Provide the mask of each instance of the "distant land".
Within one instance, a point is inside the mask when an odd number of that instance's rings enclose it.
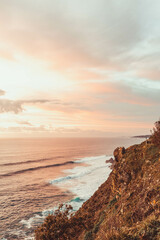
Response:
[[[136,136],[132,136],[132,138],[146,138],[146,139],[152,136],[150,135],[140,135]]]

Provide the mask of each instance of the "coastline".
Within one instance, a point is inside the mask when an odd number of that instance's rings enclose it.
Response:
[[[3,168],[10,173],[13,167],[17,172],[17,167],[24,169],[29,169],[31,164],[35,167],[35,171],[21,171],[21,173],[1,179],[4,190],[8,188],[8,193],[7,202],[3,201],[6,196],[5,192],[2,192],[1,198],[2,204],[5,204],[3,208],[8,214],[1,212],[1,231],[0,238],[6,237],[7,240],[15,238],[18,239],[27,239],[23,237],[25,233],[30,237],[31,231],[31,225],[35,229],[44,219],[52,211],[54,206],[58,206],[61,203],[74,204],[74,210],[76,211],[98,188],[107,178],[105,174],[103,180],[95,185],[93,180],[98,180],[102,175],[102,171],[106,172],[104,166],[96,166],[96,157],[104,155],[103,163],[106,168],[107,164],[104,162],[112,156],[108,155],[113,151],[114,147],[122,143],[129,146],[131,143],[138,142],[129,138],[123,139],[107,138],[105,139],[93,139],[85,141],[80,139],[81,146],[78,139],[68,145],[68,141],[61,140],[55,145],[55,140],[49,143],[45,140],[38,140],[35,144],[35,140],[23,142],[25,148],[17,148],[18,155],[15,155],[14,160],[10,157],[13,152],[13,142],[15,151],[18,142],[8,141],[9,145],[6,144],[8,157],[8,162],[3,160],[3,148],[0,156],[2,160]],[[70,175],[70,180],[51,185],[49,181]],[[74,161],[75,163],[70,165],[60,166],[52,168],[46,168],[47,165],[50,165],[58,163],[63,163],[66,161]],[[32,153],[26,151],[26,147],[29,143],[33,149]],[[80,189],[76,189],[76,185],[81,177]],[[52,152],[55,146],[58,146],[58,152],[56,148],[55,155]],[[46,166],[43,169],[37,169],[37,165]],[[89,190],[83,187],[88,185],[91,179]],[[44,147],[39,152],[39,144]],[[34,216],[37,216],[37,222],[34,223]],[[82,176],[80,175],[81,170],[84,170]],[[82,167],[82,169],[76,168],[77,166]],[[99,167],[98,171],[96,174],[96,168]],[[94,164],[89,167],[89,163]],[[93,186],[97,187],[92,190]],[[43,163],[42,159],[46,159]],[[16,182],[18,178],[18,186]],[[68,184],[72,182],[76,184]],[[88,197],[85,196],[87,192]],[[13,217],[10,218],[11,213]],[[95,157],[89,157],[93,155]],[[77,197],[77,191],[79,195]]]
[[[47,237],[46,240],[55,239],[57,235],[62,239],[66,239],[66,238],[74,240],[109,240],[113,239],[118,240],[130,239],[137,240],[153,239],[158,240],[160,235],[160,204],[159,200],[160,194],[159,187],[160,171],[159,173],[160,161],[160,155],[159,148],[151,142],[145,141],[140,144],[133,145],[127,148],[121,147],[115,148],[114,155],[115,162],[113,170],[106,181],[101,184],[98,189],[82,206],[71,218],[66,217],[67,212],[59,212],[59,215],[48,216],[42,226],[36,230],[36,240],[42,240],[41,236]],[[48,223],[53,220],[52,230],[49,230]],[[58,231],[53,227],[56,226],[56,222],[59,224]],[[65,218],[63,221],[63,215],[64,214]],[[48,232],[46,236],[46,231]]]
[[[63,192],[68,192],[68,200],[64,202],[64,201],[60,202],[52,208],[43,210],[40,214],[36,214],[27,220],[21,220],[21,222],[27,229],[32,229],[38,226],[36,225],[42,224],[44,220],[49,214],[53,214],[58,208],[59,204],[63,203],[65,205],[71,205],[73,208],[73,212],[78,211],[81,206],[90,198],[102,183],[108,178],[111,171],[111,162],[105,163],[112,157],[110,156],[103,155],[101,156],[90,157],[86,157],[79,159],[75,160],[75,163],[79,164],[79,166],[75,165],[75,167],[68,169],[63,170],[61,175],[57,178],[52,180],[48,180],[49,184],[53,185],[59,188]],[[34,236],[25,237],[26,240],[34,239]]]

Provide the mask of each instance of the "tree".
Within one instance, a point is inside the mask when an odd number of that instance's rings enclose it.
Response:
[[[155,122],[152,134],[152,143],[155,144],[155,145],[160,147],[160,120],[157,120],[159,121]]]

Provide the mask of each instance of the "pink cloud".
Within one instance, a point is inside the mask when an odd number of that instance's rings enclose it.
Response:
[[[143,71],[139,71],[138,74],[139,77],[144,78],[151,80],[160,81],[160,70],[158,69],[152,69],[150,70],[146,69]]]

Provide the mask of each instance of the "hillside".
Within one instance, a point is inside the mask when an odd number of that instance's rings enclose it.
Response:
[[[76,214],[70,217],[68,217],[69,208],[64,212],[59,211],[53,216],[48,216],[43,225],[36,230],[36,240],[44,239],[49,240],[55,239],[63,240],[67,239],[74,240],[121,240],[119,239],[128,240],[156,240],[160,239],[160,149],[148,140],[138,145],[132,146],[126,149],[122,147],[115,149],[114,154],[115,160],[113,170],[106,182],[104,182],[89,200],[85,202]]]

